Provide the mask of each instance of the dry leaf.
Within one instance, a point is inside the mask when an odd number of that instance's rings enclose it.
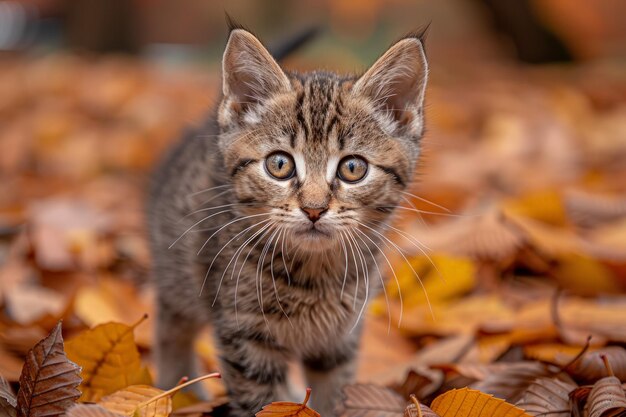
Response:
[[[543,416],[566,417],[571,416],[570,401],[570,393],[578,387],[573,381],[546,377],[540,377],[531,384],[516,405],[525,410],[529,414],[535,416]]]
[[[17,399],[10,385],[7,380],[0,375],[0,416],[15,417],[17,412],[16,409],[17,403]]]
[[[626,396],[620,380],[614,376],[608,376],[597,381],[594,385],[589,394],[585,408],[589,417],[617,417],[626,416]]]
[[[495,396],[499,398],[505,398],[512,403],[517,402],[522,394],[533,381],[538,377],[551,375],[553,369],[541,363],[528,361],[524,362],[508,363],[507,366],[499,368],[497,372],[490,372],[483,380],[471,385],[472,388]]]
[[[417,372],[413,369],[410,369],[407,374],[404,380],[401,384],[394,383],[389,387],[401,395],[404,399],[409,400],[412,394],[420,398],[423,398],[429,395],[441,386],[442,380],[437,385],[433,384],[435,378],[432,378],[432,373],[427,374],[422,372]]]
[[[419,403],[419,402],[414,395],[410,397],[412,403],[408,405],[405,409],[404,413],[404,417],[440,417],[428,407],[423,404]]]
[[[524,410],[491,395],[475,390],[467,388],[462,388],[449,391],[437,397],[432,403],[430,408],[436,413],[442,417],[476,417],[480,416],[499,417],[531,417]]]
[[[254,414],[258,417],[306,417],[304,416],[313,417],[321,417],[319,413],[307,406],[307,403],[310,397],[311,389],[307,387],[305,399],[301,404],[283,401],[270,403],[270,404],[263,406],[262,410]]]
[[[82,367],[83,382],[81,386],[82,394],[81,401],[88,402],[98,401],[102,397],[131,385],[145,383],[150,384],[149,375],[142,366],[140,356],[134,340],[133,331],[135,326],[129,326],[118,323],[107,323],[85,331],[67,342],[66,348],[68,356]]]
[[[99,405],[112,412],[130,417],[138,415],[140,417],[166,417],[172,412],[172,401],[170,396],[165,396],[153,401],[149,401],[165,391],[146,385],[133,385],[104,397],[98,402]]]
[[[107,410],[107,409],[95,404],[76,404],[68,410],[66,414],[67,417],[118,417],[121,415]]]
[[[586,382],[591,383],[606,375],[606,368],[602,356],[606,357],[610,363],[615,376],[622,381],[626,381],[626,349],[618,346],[609,346],[592,352],[588,352],[573,364],[570,368],[571,374],[576,378]]]
[[[20,379],[20,388],[17,399],[18,417],[41,417],[62,414],[73,405],[80,396],[80,392],[77,388],[81,382],[80,373],[80,367],[67,358],[63,348],[63,340],[61,332],[61,322],[59,322],[49,335],[38,343],[28,354]]]
[[[338,414],[342,417],[398,417],[402,415],[406,407],[406,401],[398,394],[391,389],[372,384],[355,384],[346,386],[342,389],[343,395],[342,405]]]

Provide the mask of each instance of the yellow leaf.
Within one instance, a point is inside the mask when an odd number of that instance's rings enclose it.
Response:
[[[595,295],[603,293],[617,293],[620,289],[617,281],[610,269],[599,262],[589,257],[583,256],[567,256],[562,258],[554,271],[554,275],[558,280],[561,287],[572,290],[578,294],[585,295]]]
[[[475,284],[475,264],[467,258],[439,255],[434,255],[429,258],[423,256],[419,256],[409,259],[410,265],[403,261],[396,270],[396,274],[405,305],[409,307],[426,304],[428,294],[428,300],[434,303],[459,297],[472,289]],[[392,277],[388,284],[388,293],[390,297],[398,297],[398,285]]]
[[[484,416],[495,417],[529,417],[531,416],[515,406],[493,396],[479,391],[467,388],[454,389],[439,396],[433,401],[430,408],[436,413],[442,417],[480,417]]]
[[[154,397],[164,393],[164,391],[147,385],[133,385],[102,398],[98,404],[110,411],[129,417],[135,416],[146,417],[166,417],[172,412],[172,401],[170,396],[163,396],[151,402]]]
[[[566,215],[562,197],[560,194],[552,190],[546,190],[528,194],[518,199],[508,201],[504,203],[504,210],[509,213],[514,213],[523,217],[527,217],[557,226],[562,226],[566,224]]]
[[[68,357],[83,368],[81,375],[83,379],[80,389],[83,393],[79,401],[85,402],[97,402],[101,397],[131,385],[144,383],[151,384],[149,374],[141,364],[141,359],[133,335],[134,326],[130,326],[118,323],[107,323],[83,332],[74,338],[65,343],[65,347]]]

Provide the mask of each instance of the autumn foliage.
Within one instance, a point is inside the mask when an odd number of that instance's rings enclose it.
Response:
[[[427,111],[428,130],[417,182],[406,195],[383,248],[388,260],[379,265],[387,280],[384,294],[374,301],[366,321],[357,384],[344,388],[339,413],[344,417],[609,416],[626,414],[626,296],[626,80],[624,68],[596,65],[567,68],[515,69],[493,65],[476,72],[433,68]],[[217,80],[208,78],[206,68],[187,68],[168,71],[131,59],[99,58],[91,61],[71,56],[0,60],[0,330],[0,415],[17,416],[65,415],[79,417],[219,415],[229,408],[223,387],[215,377],[196,382],[217,399],[206,403],[178,386],[166,391],[155,388],[151,359],[154,298],[149,282],[150,261],[144,236],[143,202],[149,170],[164,150],[188,124],[203,118],[217,90]],[[306,401],[271,403],[258,412],[260,417],[317,416]],[[215,346],[207,330],[193,347],[207,373],[217,370]],[[295,379],[296,392],[305,395],[305,384]]]

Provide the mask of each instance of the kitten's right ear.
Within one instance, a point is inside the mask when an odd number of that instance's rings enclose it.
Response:
[[[267,50],[256,37],[244,29],[237,28],[232,30],[223,57],[223,89],[224,99],[235,112],[243,112],[249,105],[257,103],[269,96],[274,94],[288,91],[290,87],[290,81],[278,64]]]

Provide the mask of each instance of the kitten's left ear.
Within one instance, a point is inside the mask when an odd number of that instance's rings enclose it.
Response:
[[[254,35],[243,29],[236,28],[232,30],[223,56],[223,90],[224,98],[230,102],[234,110],[241,111],[251,104],[257,103],[272,94],[287,91],[290,87],[289,79],[268,51]]]
[[[358,79],[354,86],[353,92],[367,96],[375,101],[375,103],[392,116],[398,127],[409,134],[421,135],[423,127],[423,104],[428,75],[428,65],[424,50],[422,39],[418,37],[409,37],[401,40],[390,47],[383,56],[378,59],[367,72]]]

